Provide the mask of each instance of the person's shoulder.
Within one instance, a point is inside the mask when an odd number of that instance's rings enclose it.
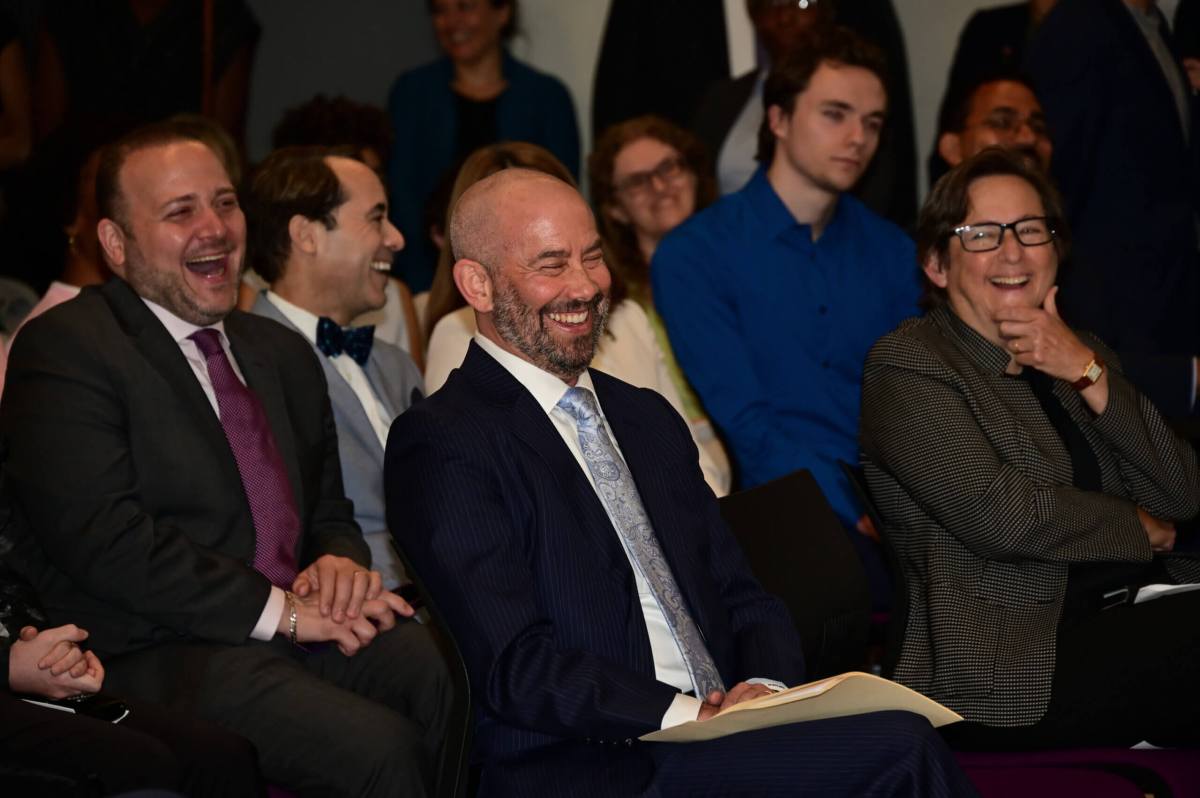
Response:
[[[707,207],[697,212],[674,228],[663,238],[655,252],[654,259],[656,265],[660,257],[669,258],[688,254],[697,249],[707,252],[726,244],[739,247],[739,239],[744,236],[744,223],[748,209],[740,191],[720,198]]]
[[[452,69],[447,59],[439,58],[430,62],[414,67],[399,74],[394,81],[389,93],[389,104],[394,104],[397,100],[406,98],[416,93],[427,91],[433,88],[438,88],[449,92],[449,82],[452,75]]]
[[[20,350],[36,344],[67,347],[108,343],[120,330],[121,326],[112,306],[104,297],[99,288],[84,288],[76,297],[52,307],[25,322],[20,332],[11,342],[10,357]]]
[[[279,321],[255,312],[248,312],[235,309],[224,320],[226,332],[233,346],[251,349],[272,359],[287,363],[310,362],[320,366],[311,343],[299,332]]]
[[[371,357],[385,373],[405,378],[405,381],[419,387],[422,383],[420,371],[409,353],[402,348],[392,343],[376,338],[372,346]]]
[[[506,52],[504,61],[506,74],[513,88],[567,94],[566,84],[554,75],[540,70],[527,63],[512,56]]]
[[[616,376],[594,368],[589,368],[589,374],[606,411],[610,412],[616,404],[654,425],[658,421],[660,416],[665,420],[678,418],[678,414],[665,397],[655,390],[636,386]]]
[[[856,241],[878,246],[882,250],[901,253],[906,256],[911,256],[914,251],[914,244],[908,233],[898,225],[877,213],[856,197],[848,193],[842,195],[839,201],[846,216],[854,231]]]
[[[943,367],[945,362],[942,351],[942,333],[930,314],[903,320],[897,328],[879,338],[869,351],[866,360],[867,368],[887,366],[923,371]]]

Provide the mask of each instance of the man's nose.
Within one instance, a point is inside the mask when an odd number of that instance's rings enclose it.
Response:
[[[1025,119],[1018,122],[1013,135],[1014,142],[1020,145],[1033,145],[1037,140],[1037,134],[1034,129],[1029,120]]]
[[[391,252],[397,252],[404,248],[405,244],[405,240],[400,232],[388,219],[384,219],[384,234],[383,243]]]
[[[206,206],[201,212],[198,222],[198,234],[205,238],[224,237],[228,230],[228,221],[225,216],[214,207]]]

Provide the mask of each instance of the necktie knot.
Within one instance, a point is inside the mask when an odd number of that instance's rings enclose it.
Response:
[[[220,334],[216,329],[210,328],[204,328],[192,333],[190,337],[196,344],[201,353],[207,358],[214,354],[222,351],[222,346],[220,340]]]
[[[317,324],[316,346],[327,357],[335,357],[344,353],[361,366],[366,366],[373,344],[374,326],[350,327],[342,328],[329,317],[320,317]]]
[[[576,386],[568,389],[556,405],[574,419],[578,425],[593,426],[599,415],[595,396],[586,388]]]

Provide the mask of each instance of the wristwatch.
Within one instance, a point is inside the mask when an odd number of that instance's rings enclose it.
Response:
[[[1097,357],[1094,357],[1085,368],[1082,376],[1076,381],[1071,384],[1076,391],[1082,391],[1098,382],[1104,372],[1104,362]]]

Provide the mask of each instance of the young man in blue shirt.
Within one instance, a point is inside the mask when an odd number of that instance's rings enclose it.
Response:
[[[912,242],[905,233],[847,194],[867,169],[879,143],[888,108],[882,54],[845,29],[835,28],[795,49],[775,66],[764,87],[765,117],[759,140],[759,169],[747,185],[681,225],[661,243],[651,266],[654,294],[679,363],[731,445],[742,487],[757,485],[801,468],[810,468],[844,525],[864,530],[863,514],[836,461],[856,462],[861,368],[870,344],[918,310],[919,285]],[[850,535],[865,562],[877,607],[886,603],[887,579],[874,544],[856,531]]]

